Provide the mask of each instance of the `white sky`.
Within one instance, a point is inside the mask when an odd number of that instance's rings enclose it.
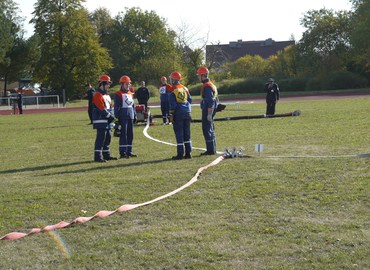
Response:
[[[185,24],[195,33],[197,37],[205,37],[209,35],[208,40],[208,44],[220,42],[224,44],[241,39],[244,41],[255,40],[264,40],[268,38],[272,38],[276,41],[289,40],[292,34],[298,42],[301,37],[305,29],[300,26],[300,20],[308,10],[317,10],[323,8],[332,9],[336,11],[341,10],[350,10],[352,6],[348,0],[311,0],[307,1],[289,0],[256,0],[252,1],[244,0],[232,0],[216,2],[215,0],[188,0],[184,1],[146,0],[87,0],[83,4],[90,12],[100,7],[104,7],[110,10],[112,17],[125,10],[125,7],[139,7],[144,11],[155,11],[157,15],[165,19],[170,27],[175,30]],[[36,0],[13,0],[16,2],[26,20],[24,24],[27,32],[26,37],[32,36],[33,31],[33,26],[26,23],[32,18],[32,14]]]

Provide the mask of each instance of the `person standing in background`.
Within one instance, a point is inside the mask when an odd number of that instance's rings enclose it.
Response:
[[[89,88],[88,89],[86,93],[86,96],[88,100],[88,115],[90,120],[90,124],[92,124],[92,120],[93,106],[93,97],[95,93],[95,89],[92,87],[90,83],[86,84],[87,85],[85,86]]]
[[[275,110],[277,101],[280,99],[280,92],[279,87],[272,77],[271,77],[265,85],[264,90],[266,94],[266,116],[273,115],[275,114]]]
[[[19,88],[19,91],[16,98],[17,102],[18,110],[19,114],[23,114],[23,99],[22,88]]]
[[[167,79],[164,75],[161,79],[161,84],[159,88],[160,98],[160,104],[162,115],[163,122],[162,125],[166,125],[171,124],[170,120],[169,105],[169,97],[172,91],[171,85],[167,83]]]
[[[145,106],[145,110],[147,110],[148,105],[148,101],[150,97],[150,94],[148,89],[145,85],[145,81],[142,81],[141,83],[141,87],[138,88],[135,92],[135,96],[137,99],[139,104]]]

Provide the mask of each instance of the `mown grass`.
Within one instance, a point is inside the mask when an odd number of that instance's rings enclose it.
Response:
[[[277,114],[300,109],[303,115],[295,117],[216,122],[218,149],[222,151],[226,147],[243,146],[252,158],[228,159],[204,172],[199,181],[176,195],[151,205],[48,233],[35,234],[17,241],[0,241],[0,269],[370,269],[370,244],[369,215],[370,159],[348,156],[370,152],[370,102],[368,98],[342,100],[280,102],[277,106]],[[101,210],[113,210],[123,204],[144,202],[174,190],[190,180],[198,168],[211,162],[215,157],[199,157],[200,151],[194,149],[192,160],[173,161],[169,159],[177,152],[174,147],[151,141],[143,136],[143,125],[135,127],[134,149],[139,158],[99,164],[92,162],[95,133],[88,124],[86,112],[30,115],[25,114],[0,117],[1,138],[0,191],[0,237],[12,231],[27,232],[31,229],[74,219],[80,216],[90,216]],[[230,105],[217,117],[264,114],[265,104],[252,104]],[[172,127],[157,124],[149,129],[149,135],[164,141],[175,143]],[[194,147],[205,147],[200,124],[192,123],[192,139]],[[253,152],[255,143],[263,143],[266,149],[259,155]],[[114,156],[118,156],[118,138],[114,138],[111,145]],[[199,108],[193,108],[193,118],[200,118]],[[158,114],[159,110],[154,108],[153,113]]]

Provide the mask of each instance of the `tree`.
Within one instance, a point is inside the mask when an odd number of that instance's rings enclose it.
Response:
[[[167,28],[165,21],[154,12],[143,11],[138,8],[131,8],[116,16],[114,23],[110,44],[107,45],[114,62],[114,67],[111,71],[111,74],[115,80],[124,74],[129,75],[134,82],[140,80],[158,82],[161,76],[168,74],[175,68],[177,62],[177,52],[174,43],[175,36],[174,32]]]
[[[106,8],[98,8],[89,16],[92,23],[96,29],[100,42],[104,48],[110,48],[110,45],[112,41],[111,39],[114,25],[114,20],[111,16],[109,10]]]
[[[95,29],[89,20],[87,10],[82,7],[80,0],[60,0],[56,1],[42,0],[38,0],[34,13],[34,18],[30,21],[35,23],[35,31],[40,37],[41,57],[34,74],[34,78],[51,88],[60,94],[64,89],[68,98],[80,97],[84,90],[83,87],[87,82],[97,82],[97,77],[111,68],[111,59],[106,49],[102,48],[97,37]]]
[[[7,89],[7,85],[9,78],[10,73],[8,69],[10,66],[14,64],[14,57],[16,53],[19,43],[22,39],[23,33],[21,27],[21,18],[18,16],[19,10],[15,3],[11,0],[0,0],[0,24],[1,22],[0,31],[0,75],[4,80],[4,90],[3,94],[5,97]]]
[[[337,70],[342,70],[345,66],[350,45],[349,38],[351,12],[343,11],[333,12],[332,10],[324,9],[312,10],[307,12],[301,21],[301,25],[307,28],[297,46],[300,64],[303,69],[301,72],[312,73],[310,74],[325,73]]]
[[[198,79],[196,73],[197,69],[205,64],[205,51],[206,45],[208,41],[208,34],[204,37],[198,37],[199,30],[193,28],[186,24],[187,23],[182,22],[181,26],[176,29],[176,38],[177,46],[181,54],[181,60],[183,64],[183,68],[182,68],[185,72],[185,76],[187,77],[188,83],[197,83]],[[207,63],[210,70],[212,67],[212,63]]]
[[[268,74],[269,73],[268,64],[268,60],[262,58],[261,56],[257,55],[255,56],[247,55],[245,56],[240,58],[235,61],[236,62],[229,63],[225,65],[226,69],[225,71],[230,74],[227,76],[230,78],[246,78],[250,77],[263,76]]]
[[[352,29],[350,35],[351,44],[353,47],[352,54],[354,62],[358,65],[361,73],[367,73],[369,78],[370,70],[370,22],[370,0],[352,0],[354,7],[354,11],[352,23]]]
[[[270,66],[271,68],[271,72],[274,76],[287,77],[293,77],[297,75],[296,51],[295,46],[289,46],[285,48],[283,49],[285,50],[280,51],[275,55],[269,57]]]

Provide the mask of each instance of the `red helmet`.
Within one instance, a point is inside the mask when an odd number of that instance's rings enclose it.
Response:
[[[175,80],[180,81],[182,78],[181,74],[179,73],[180,72],[174,71],[170,74],[170,78]]]
[[[131,83],[131,79],[127,76],[125,75],[121,77],[119,81],[120,85],[122,83]]]
[[[167,78],[164,76],[162,76],[161,81],[166,80],[167,82]]]
[[[209,69],[208,71],[207,67],[200,67],[197,72],[197,75],[208,74],[209,74]]]
[[[101,75],[99,78],[99,82],[105,82],[112,83],[111,80],[110,76],[106,75]]]

